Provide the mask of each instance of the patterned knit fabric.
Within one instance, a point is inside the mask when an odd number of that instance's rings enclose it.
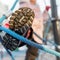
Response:
[[[32,25],[32,24],[34,17],[35,16],[33,11],[32,10],[32,9],[26,7],[22,7],[24,8],[21,8],[15,11],[16,12],[12,14],[10,18],[9,25],[9,29],[10,29],[19,34],[23,36],[25,36],[28,30]],[[14,50],[20,46],[21,43],[22,42],[13,37],[8,34],[6,34],[3,38],[3,45],[8,49],[13,51]]]

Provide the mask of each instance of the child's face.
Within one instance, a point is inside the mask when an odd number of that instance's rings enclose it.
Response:
[[[36,4],[36,0],[31,0],[29,1],[33,4]]]

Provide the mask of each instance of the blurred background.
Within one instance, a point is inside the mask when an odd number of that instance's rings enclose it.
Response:
[[[55,36],[56,36],[57,40],[58,40],[57,43],[59,45],[60,45],[60,39],[57,38],[57,36],[55,35],[54,34],[56,31],[56,34],[59,33],[59,34],[58,35],[60,38],[60,34],[59,30],[60,32],[60,20],[59,22],[60,18],[60,1],[58,0],[56,0],[56,6],[54,7],[57,7],[57,14],[58,18],[56,19],[59,21],[55,21],[51,22],[50,28],[49,25],[48,27],[48,22],[47,21],[44,25],[45,30],[44,28],[44,38],[47,40],[49,40],[53,42],[54,43],[56,43],[56,41]],[[1,18],[3,14],[11,8],[15,0],[0,0],[0,16]],[[15,60],[24,60],[27,48],[28,47],[24,46],[20,48],[13,52],[12,53],[13,57],[14,55]],[[37,60],[60,60],[60,58],[57,57],[53,55],[40,50],[39,49],[40,54],[39,52],[39,56]],[[47,6],[51,6],[51,0],[37,0],[37,4],[38,4],[42,12],[43,13],[46,7]],[[7,52],[6,51],[0,43],[0,60],[11,60],[11,58]],[[44,44],[46,44],[48,48],[55,50],[58,50],[56,51],[60,52],[60,49],[54,48],[56,47],[51,44],[47,42]],[[53,14],[51,8],[48,12],[50,17],[51,17],[51,19]],[[54,22],[56,22],[56,26],[54,27],[57,27],[57,32],[56,30],[54,33],[55,28],[53,28]],[[19,7],[19,2],[18,2],[14,10],[14,11],[18,9]],[[48,30],[47,37],[45,37],[47,29],[46,31],[47,26],[48,28],[49,27],[49,32]],[[1,34],[1,33],[0,32],[0,34]],[[40,53],[40,51],[41,51],[41,52]]]

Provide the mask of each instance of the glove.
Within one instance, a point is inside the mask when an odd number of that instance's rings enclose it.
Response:
[[[18,33],[18,34],[23,36],[26,37],[27,32],[30,28],[32,24],[34,17],[35,16],[33,11],[32,10],[32,9],[25,7],[21,8],[19,10],[15,11],[15,14],[14,12],[10,18],[9,25],[9,29],[13,30],[14,32]],[[24,43],[13,37],[6,33],[4,37],[3,36],[3,40],[2,44],[8,49],[12,51],[13,51],[17,48],[22,45],[24,45]],[[29,37],[29,36],[28,35],[28,37]]]

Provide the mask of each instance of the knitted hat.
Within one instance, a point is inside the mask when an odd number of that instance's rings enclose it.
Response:
[[[24,36],[25,37],[28,30],[32,25],[34,19],[35,13],[34,15],[34,11],[31,11],[33,10],[27,7],[22,7],[24,8],[21,8],[15,11],[15,13],[12,13],[11,17],[10,18],[9,24],[10,25],[6,24],[10,27],[8,28],[19,34],[20,35]],[[14,38],[10,35],[9,34],[5,34],[4,38],[3,36],[3,40],[2,44],[8,49],[12,51],[14,50],[23,44],[24,46],[24,43],[23,43],[15,38]],[[27,37],[29,36],[28,34]]]

